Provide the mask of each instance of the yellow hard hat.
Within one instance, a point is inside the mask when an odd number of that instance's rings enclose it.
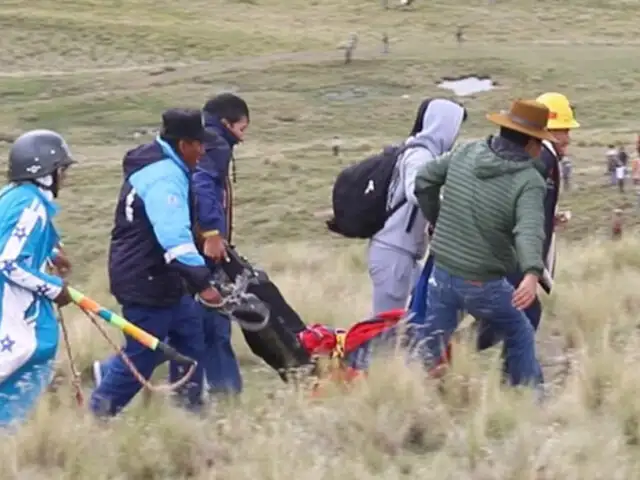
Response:
[[[547,127],[550,130],[558,130],[579,128],[580,124],[575,120],[573,110],[567,97],[559,93],[550,92],[539,96],[536,101],[545,105],[550,111]]]

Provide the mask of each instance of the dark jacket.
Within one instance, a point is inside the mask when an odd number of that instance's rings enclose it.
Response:
[[[126,153],[123,161],[124,181],[116,208],[109,253],[109,275],[111,292],[121,304],[132,303],[151,306],[166,306],[175,304],[186,291],[185,285],[192,291],[201,291],[209,285],[210,274],[194,243],[189,195],[189,172],[187,167],[167,143],[158,138],[154,142],[140,146]]]
[[[196,206],[196,222],[202,233],[217,230],[231,242],[233,202],[231,183],[229,179],[229,169],[232,161],[233,149],[238,140],[223,126],[218,118],[204,112],[205,126],[208,132],[215,133],[215,139],[205,143],[205,153],[199,162],[193,175],[192,183]]]
[[[543,254],[546,260],[549,251],[555,229],[555,216],[559,198],[560,182],[559,160],[552,146],[544,142],[539,159],[545,167],[542,173],[546,183],[546,192],[544,201],[545,219],[545,238]]]
[[[627,166],[628,162],[628,154],[624,151],[620,151],[618,155],[619,155],[619,162],[621,165],[622,166]]]

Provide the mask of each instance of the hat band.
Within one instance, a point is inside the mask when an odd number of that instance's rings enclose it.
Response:
[[[160,136],[170,140],[176,141],[185,140],[200,140],[202,136],[192,132],[186,133],[180,133],[168,132],[164,128],[160,130]]]
[[[536,130],[546,130],[546,125],[542,126],[519,116],[515,115],[511,112],[503,111],[502,113],[508,117],[512,122],[524,127]]]

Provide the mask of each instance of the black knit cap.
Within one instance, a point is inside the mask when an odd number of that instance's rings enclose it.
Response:
[[[207,140],[210,135],[206,131],[203,124],[202,115],[200,109],[182,109],[176,108],[165,111],[162,115],[162,128],[161,135],[165,138],[172,140],[193,140],[203,142]]]

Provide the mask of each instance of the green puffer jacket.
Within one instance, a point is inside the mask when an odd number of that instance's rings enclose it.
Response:
[[[430,248],[437,265],[451,274],[468,280],[485,281],[502,277],[520,268],[525,273],[533,273],[539,276],[543,273],[544,209],[545,183],[541,174],[541,166],[520,147],[498,136],[460,145],[426,165],[416,176],[415,193],[422,211],[429,222],[436,225]],[[440,204],[440,188],[445,187],[443,199]]]

